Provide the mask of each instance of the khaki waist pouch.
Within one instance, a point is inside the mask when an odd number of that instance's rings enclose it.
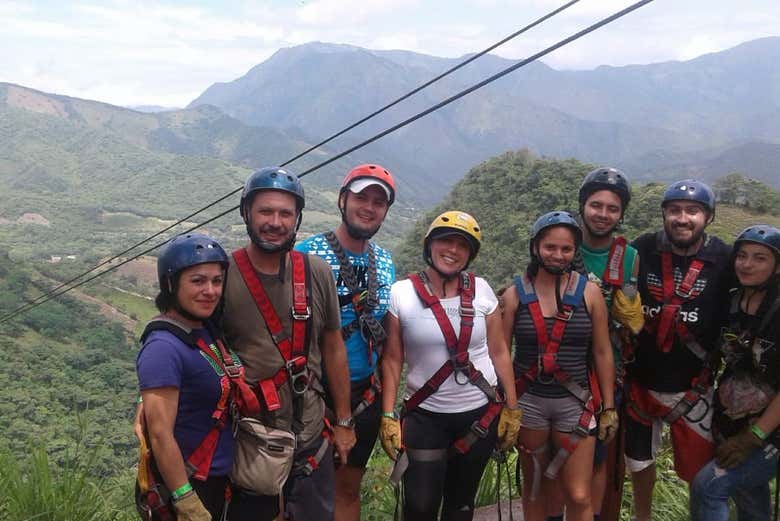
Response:
[[[296,441],[294,434],[285,430],[273,428],[265,425],[255,418],[245,417],[239,420],[236,435],[234,453],[234,459],[231,476],[232,484],[257,495],[279,495],[292,467]]]

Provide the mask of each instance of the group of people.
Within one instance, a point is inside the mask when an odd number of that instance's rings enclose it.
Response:
[[[298,177],[281,168],[262,168],[248,177],[239,202],[249,242],[230,254],[205,234],[188,234],[172,238],[158,257],[159,313],[144,330],[137,368],[141,398],[134,429],[142,445],[136,499],[143,519],[269,521],[274,519],[351,521],[360,519],[361,482],[376,440],[395,463],[390,479],[403,485],[402,512],[405,520],[471,521],[478,485],[491,454],[517,449],[522,473],[522,496],[525,521],[618,519],[625,468],[632,476],[636,520],[650,521],[656,457],[663,424],[669,424],[677,474],[690,485],[693,520],[728,520],[728,498],[735,499],[740,521],[770,519],[769,481],[777,469],[780,369],[776,346],[780,332],[780,229],[765,225],[750,226],[736,238],[733,248],[704,231],[715,217],[715,195],[702,181],[686,180],[669,184],[662,198],[663,229],[628,242],[616,233],[632,198],[628,179],[619,169],[601,168],[587,174],[580,188],[578,216],[562,209],[542,214],[532,226],[528,248],[530,261],[499,294],[467,268],[479,253],[483,232],[474,216],[458,210],[444,212],[432,221],[422,243],[423,269],[397,282],[391,254],[372,241],[395,199],[396,183],[390,172],[377,164],[354,167],[344,179],[337,200],[342,222],[334,229],[295,243],[306,200]],[[396,404],[403,373],[406,382],[401,407]]]

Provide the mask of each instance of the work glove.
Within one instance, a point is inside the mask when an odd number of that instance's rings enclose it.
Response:
[[[732,469],[738,466],[746,460],[754,450],[763,446],[763,441],[751,431],[750,427],[747,427],[737,434],[727,439],[716,447],[716,462],[721,468],[728,469]]]
[[[204,506],[197,494],[193,491],[192,493],[186,494],[174,502],[174,507],[177,513],[177,517],[178,521],[212,521],[212,516]]]
[[[401,429],[399,420],[394,418],[383,416],[381,419],[379,433],[379,438],[383,449],[390,458],[395,461],[397,457],[398,453],[401,449]]]
[[[598,439],[607,444],[613,440],[618,430],[618,416],[617,411],[612,407],[601,412],[598,423]]]
[[[519,432],[521,426],[522,410],[518,408],[511,409],[506,406],[502,408],[497,427],[498,443],[498,448],[502,451],[506,451],[512,448],[516,443]]]
[[[612,306],[610,311],[612,318],[636,335],[641,331],[644,325],[644,316],[642,311],[641,298],[637,292],[631,297],[627,296],[622,289],[618,289],[614,292]]]

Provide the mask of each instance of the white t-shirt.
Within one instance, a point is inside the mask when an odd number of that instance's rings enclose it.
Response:
[[[406,279],[392,284],[388,312],[400,320],[405,360],[407,367],[405,400],[414,394],[450,358],[442,332],[431,310],[423,305],[410,280]],[[488,352],[485,317],[496,309],[498,302],[493,291],[484,279],[477,277],[475,283],[475,296],[473,304],[475,311],[474,324],[468,350],[470,360],[491,385],[496,385],[497,377]],[[451,374],[438,390],[421,403],[420,407],[430,411],[448,413],[462,412],[475,409],[487,403],[487,397],[480,389],[470,383],[463,385],[456,382],[455,375]],[[456,335],[460,335],[460,296],[441,299],[442,305],[452,325]],[[458,382],[466,378],[462,375],[458,375]]]

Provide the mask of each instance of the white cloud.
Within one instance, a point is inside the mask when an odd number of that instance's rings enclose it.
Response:
[[[351,24],[365,22],[371,22],[371,28],[382,26],[383,16],[393,11],[401,10],[416,6],[418,2],[414,0],[315,0],[306,4],[297,10],[298,20],[308,25],[321,26],[329,24]]]
[[[156,0],[79,0],[78,4],[33,1],[0,1],[0,79],[44,90],[123,104],[184,105],[213,82],[235,79],[282,47],[315,41],[346,43],[374,49],[404,49],[441,56],[454,57],[478,51],[566,1],[562,0],[313,0],[291,2],[287,0],[198,0]],[[774,0],[745,0],[736,11],[731,0],[687,0],[683,2],[655,2],[598,31],[543,58],[545,62],[558,68],[590,68],[602,64],[621,64],[692,58],[702,53],[721,50],[747,40],[780,33],[780,13]],[[628,0],[583,0],[561,15],[495,51],[507,58],[524,58],[632,3]]]

